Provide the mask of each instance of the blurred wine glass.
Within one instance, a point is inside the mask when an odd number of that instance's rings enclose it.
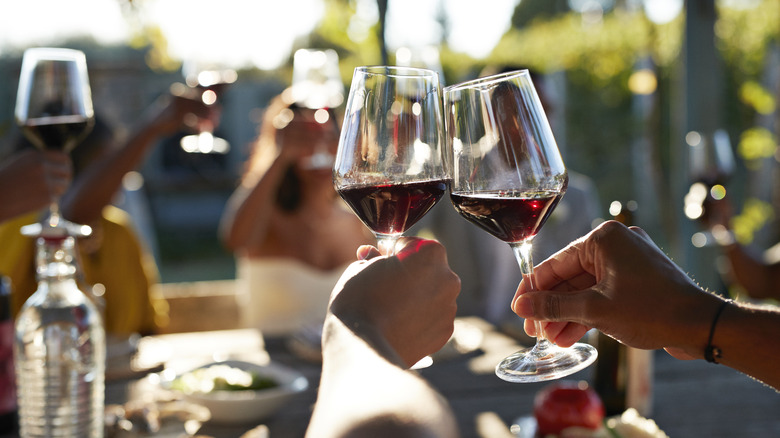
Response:
[[[689,147],[689,174],[692,182],[687,193],[684,198],[684,213],[689,219],[694,220],[703,226],[705,230],[697,232],[691,237],[695,246],[700,247],[712,245],[723,240],[712,233],[719,234],[721,229],[725,229],[731,217],[731,208],[727,199],[727,184],[735,169],[735,160],[733,150],[726,130],[719,129],[708,135],[695,131],[691,131],[686,135],[685,140]]]
[[[334,50],[300,49],[294,53],[293,73],[292,84],[290,88],[291,98],[297,105],[317,111],[339,107],[343,103],[344,95],[344,88],[340,76],[338,55]],[[330,150],[327,142],[319,142],[314,145],[314,151],[302,165],[309,169],[323,169],[332,168],[334,161],[334,157]],[[316,112],[315,117],[319,114],[324,116],[328,112]]]
[[[42,150],[51,149],[69,152],[88,134],[94,123],[94,116],[85,55],[82,51],[60,48],[31,48],[24,51],[15,108],[15,119],[27,139],[36,147]],[[48,216],[43,223],[51,228],[62,227],[73,231],[72,235],[78,235],[87,229],[67,222],[61,217],[58,198],[51,201]]]
[[[225,88],[237,80],[237,74],[236,70],[219,63],[199,60],[186,60],[182,66],[182,73],[188,86],[200,90],[203,103],[207,105],[212,105],[216,104],[220,94],[224,92]],[[229,144],[225,139],[214,136],[217,120],[198,120],[197,126],[199,133],[184,136],[181,140],[181,146],[184,151],[191,153],[215,153],[224,154],[229,151]]]

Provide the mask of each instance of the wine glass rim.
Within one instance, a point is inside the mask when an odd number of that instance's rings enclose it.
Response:
[[[444,88],[445,93],[459,90],[467,88],[489,88],[500,82],[517,77],[521,77],[530,78],[530,74],[528,69],[514,70],[516,71],[505,72],[461,82]]]
[[[395,66],[374,65],[370,66],[360,66],[355,68],[355,73],[359,72],[365,74],[370,74],[388,76],[415,77],[415,76],[432,77],[436,77],[438,80],[438,73],[433,70],[424,68],[401,66]]]
[[[29,48],[24,51],[24,56],[30,56],[34,55],[39,58],[43,58],[59,60],[69,60],[81,58],[85,58],[84,52],[80,50],[68,48],[42,47],[36,47],[32,48]]]

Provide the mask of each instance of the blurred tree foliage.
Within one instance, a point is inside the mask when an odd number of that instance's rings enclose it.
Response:
[[[615,199],[625,201],[638,198],[638,191],[655,184],[649,180],[645,186],[637,187],[632,144],[647,135],[651,145],[649,166],[656,182],[667,191],[670,154],[662,145],[670,144],[669,114],[667,108],[670,83],[680,52],[684,20],[682,16],[664,25],[653,24],[641,10],[630,10],[618,7],[601,15],[586,15],[549,5],[539,18],[521,20],[523,0],[518,7],[513,18],[513,23],[522,23],[522,27],[514,27],[506,33],[488,58],[488,63],[528,67],[546,73],[564,71],[566,78],[565,137],[558,140],[566,143],[566,161],[570,167],[592,177],[599,188],[605,216],[608,203]],[[652,114],[637,114],[635,98],[628,86],[629,79],[640,63],[654,67],[658,85]],[[674,214],[660,206],[643,204],[641,214]],[[646,121],[637,118],[650,116]]]
[[[543,72],[565,71],[567,79],[567,162],[573,167],[595,178],[603,201],[633,198],[641,188],[633,184],[630,145],[644,134],[652,141],[654,166],[661,174],[655,176],[662,182],[669,179],[670,149],[682,145],[681,134],[673,131],[675,107],[682,97],[675,93],[681,72],[684,13],[669,23],[660,25],[650,22],[641,10],[629,10],[618,7],[595,19],[567,10],[556,2],[524,1],[516,8],[512,28],[504,36],[488,58],[487,63],[530,67]],[[767,55],[777,45],[780,32],[780,0],[763,0],[752,8],[735,9],[719,7],[716,25],[716,43],[726,68],[724,89],[712,91],[723,93],[727,111],[722,123],[737,144],[736,151],[749,170],[759,168],[765,160],[771,160],[777,151],[776,104],[776,84],[766,84]],[[652,116],[646,120],[637,120],[633,96],[627,82],[641,61],[645,66],[650,60],[658,79]],[[649,207],[667,215],[675,215],[676,202],[667,191],[661,198],[675,202]],[[758,117],[774,114],[775,124],[756,126]],[[756,206],[756,199],[747,199],[746,205]]]

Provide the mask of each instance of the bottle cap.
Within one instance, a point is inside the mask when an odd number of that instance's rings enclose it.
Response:
[[[60,221],[55,224],[51,224],[45,221],[44,222],[31,224],[22,227],[20,232],[24,235],[30,237],[40,237],[49,240],[62,240],[69,236],[76,237],[76,238],[89,236],[92,232],[91,226],[78,224],[67,221]]]

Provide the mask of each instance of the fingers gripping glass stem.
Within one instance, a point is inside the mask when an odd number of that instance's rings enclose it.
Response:
[[[520,267],[523,280],[527,282],[529,287],[528,290],[536,290],[536,287],[533,275],[533,269],[532,246],[531,239],[515,244],[510,244]],[[546,339],[541,322],[535,320],[534,325],[538,344],[539,341],[546,341]]]

